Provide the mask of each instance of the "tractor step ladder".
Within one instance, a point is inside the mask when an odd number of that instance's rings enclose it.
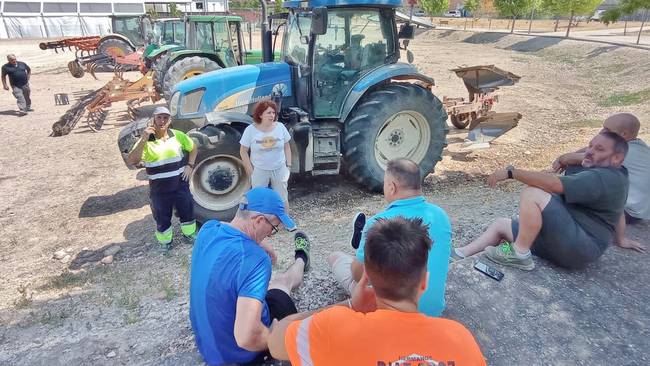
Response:
[[[329,128],[325,129],[317,129],[313,131],[313,143],[314,145],[313,160],[314,165],[312,175],[332,175],[339,174],[341,162],[340,143],[340,131],[335,128]]]

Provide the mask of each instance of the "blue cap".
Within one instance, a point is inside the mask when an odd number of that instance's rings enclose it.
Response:
[[[296,226],[292,218],[289,217],[286,213],[284,202],[278,193],[269,188],[261,187],[250,189],[245,195],[247,202],[240,204],[239,208],[245,210],[258,212],[264,214],[274,215],[278,217],[287,231],[292,231],[296,229]]]

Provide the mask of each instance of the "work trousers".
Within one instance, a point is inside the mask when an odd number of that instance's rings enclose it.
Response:
[[[153,216],[157,226],[156,237],[161,244],[168,244],[172,242],[173,232],[171,222],[174,207],[176,208],[181,224],[181,230],[185,236],[192,236],[196,230],[196,224],[193,213],[193,201],[191,193],[189,189],[189,185],[185,183],[181,183],[176,191],[157,193],[150,192],[151,206]]]
[[[20,111],[27,112],[31,107],[30,89],[29,84],[25,84],[24,86],[20,87],[12,86],[12,92],[17,101],[17,105]]]

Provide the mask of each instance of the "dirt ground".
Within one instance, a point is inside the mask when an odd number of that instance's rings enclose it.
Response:
[[[511,19],[494,19],[487,17],[479,17],[474,18],[426,17],[435,24],[460,29],[470,29],[474,28],[493,29],[511,29]],[[623,29],[625,26],[625,22],[619,21],[608,25],[603,23],[594,21],[588,22],[584,21],[576,22],[570,28],[574,31],[594,30],[603,29]],[[533,19],[531,28],[532,32],[551,32],[555,30],[556,21],[549,19]],[[515,30],[528,30],[530,23],[530,19],[517,19],[515,22]],[[561,19],[558,24],[557,31],[566,31],[569,21],[568,19]],[[641,27],[641,22],[630,21],[626,23],[628,28]]]
[[[68,93],[70,98],[99,87],[112,76],[100,73],[100,80],[71,78],[64,66],[73,56],[38,50],[36,41],[3,41],[2,48],[32,66],[32,96],[35,112],[18,118],[14,98],[6,91],[0,101],[0,130],[6,141],[1,145],[0,202],[0,256],[2,284],[0,294],[0,365],[200,365],[188,319],[188,277],[192,247],[176,237],[174,249],[166,256],[157,251],[153,234],[154,224],[148,205],[147,182],[124,166],[115,144],[119,130],[128,120],[123,102],[115,104],[101,132],[93,133],[81,123],[69,136],[50,138],[51,125],[69,106],[54,106],[54,93]],[[615,46],[552,39],[454,31],[433,31],[423,34],[410,44],[420,71],[436,79],[435,95],[463,96],[467,93],[460,80],[448,70],[460,65],[493,64],[523,77],[516,86],[503,89],[496,111],[522,113],[520,125],[494,142],[490,149],[470,152],[460,149],[467,132],[451,129],[448,136],[449,146],[435,172],[425,180],[424,192],[428,199],[446,209],[452,219],[455,246],[463,245],[477,235],[494,217],[515,215],[520,184],[509,183],[490,190],[484,180],[494,169],[510,164],[526,169],[548,169],[552,160],[560,153],[584,146],[608,115],[621,110],[635,113],[642,121],[642,139],[650,141],[650,120],[648,51]],[[326,254],[333,250],[348,250],[349,221],[357,210],[372,214],[383,209],[382,196],[366,192],[343,176],[308,179],[290,186],[291,209],[299,224],[313,239],[313,266],[297,296],[300,310],[315,309],[340,300],[345,296],[336,286],[326,265]],[[286,268],[292,259],[288,233],[272,238],[279,256],[276,272]],[[97,262],[109,251],[118,250],[111,265]],[[644,225],[638,238],[650,245],[650,226]],[[62,249],[63,259],[52,257]]]

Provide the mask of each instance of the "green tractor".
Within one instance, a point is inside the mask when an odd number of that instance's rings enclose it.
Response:
[[[186,36],[185,44],[181,47],[169,45],[164,46],[153,52],[145,59],[145,63],[151,64],[155,71],[154,76],[154,85],[158,93],[168,100],[175,85],[181,81],[214,70],[246,64],[262,62],[262,51],[246,51],[244,43],[242,28],[242,17],[235,16],[188,15],[186,19]]]
[[[396,10],[403,0],[310,0],[303,2],[286,0],[283,4],[288,10],[280,59],[274,60],[272,35],[266,15],[262,27],[263,63],[224,69],[177,83],[169,102],[174,128],[187,131],[198,147],[198,156],[190,183],[195,205],[195,216],[200,223],[210,219],[228,220],[234,215],[242,196],[250,187],[250,177],[244,168],[239,152],[239,140],[244,129],[253,122],[251,115],[253,106],[260,100],[273,99],[280,105],[279,119],[291,133],[292,174],[333,175],[345,169],[355,181],[371,190],[381,191],[387,162],[395,158],[409,158],[419,165],[423,177],[432,172],[446,145],[447,115],[441,102],[431,91],[434,80],[420,73],[412,63],[413,55],[406,47],[414,35],[414,25],[407,23],[397,27]],[[146,126],[146,121],[127,126],[120,134],[118,144],[123,153],[128,153],[139,130]],[[408,63],[400,62],[401,55],[406,55]],[[261,0],[263,13],[267,4]]]

